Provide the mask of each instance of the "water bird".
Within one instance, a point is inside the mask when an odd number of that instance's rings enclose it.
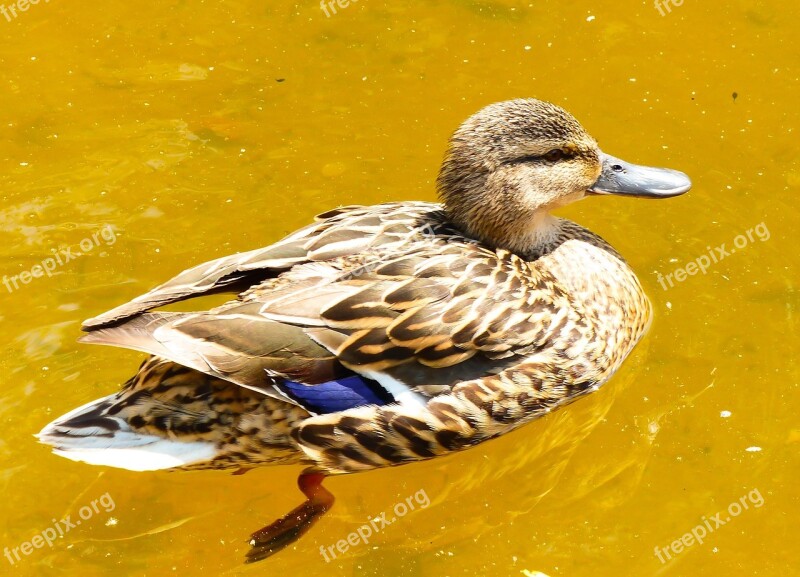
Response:
[[[682,195],[692,184],[682,171],[634,165],[605,154],[573,116],[554,104],[534,99],[517,99],[488,105],[465,121],[452,135],[436,182],[441,203],[411,201],[336,208],[316,217],[313,223],[264,248],[212,260],[188,270],[131,301],[84,322],[82,342],[130,348],[150,355],[119,391],[75,409],[45,426],[37,437],[66,459],[139,471],[162,469],[232,469],[239,473],[261,465],[304,465],[297,483],[307,500],[290,512],[251,536],[247,562],[265,559],[296,540],[333,505],[334,497],[322,484],[324,477],[426,460],[465,449],[514,430],[597,389],[613,375],[648,328],[652,309],[635,274],[618,252],[596,234],[571,221],[551,215],[551,211],[589,196],[612,195],[658,199]],[[168,312],[153,310],[171,303],[219,292],[238,294],[235,299],[210,310]]]

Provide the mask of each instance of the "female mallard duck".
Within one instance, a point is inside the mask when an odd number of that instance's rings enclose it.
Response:
[[[469,447],[519,427],[594,390],[611,377],[646,330],[651,310],[638,280],[621,256],[598,236],[572,222],[551,216],[549,211],[595,193],[666,199],[689,190],[689,177],[677,171],[631,165],[603,153],[572,115],[552,104],[529,98],[490,105],[467,120],[453,135],[437,181],[442,204],[404,202],[340,208],[319,216],[315,223],[270,246],[199,265],[130,302],[85,322],[83,341],[131,348],[151,354],[121,391],[74,410],[46,426],[38,437],[66,458],[135,470],[225,468],[245,470],[259,465],[307,464],[298,482],[308,501],[252,537],[249,561],[265,558],[299,537],[333,502],[333,496],[320,485],[325,475],[354,472],[432,458]],[[170,303],[219,291],[241,292],[237,299],[211,310],[188,313],[147,311]]]

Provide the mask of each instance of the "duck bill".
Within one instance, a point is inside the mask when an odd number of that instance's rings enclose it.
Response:
[[[691,188],[691,182],[688,176],[682,172],[670,169],[642,166],[629,163],[601,152],[602,170],[600,176],[588,192],[592,194],[598,194],[619,195],[644,198],[668,198],[683,194]]]

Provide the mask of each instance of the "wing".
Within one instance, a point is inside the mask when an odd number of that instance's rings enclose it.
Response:
[[[198,296],[220,292],[238,292],[269,278],[273,278],[299,264],[310,262],[322,262],[344,256],[362,254],[377,247],[404,242],[405,236],[441,210],[436,204],[421,203],[391,203],[370,207],[353,206],[340,208],[318,216],[316,222],[267,247],[228,256],[199,265],[181,273],[174,278],[129,302],[83,322],[82,329],[89,331],[117,324],[154,308]]]
[[[491,252],[471,243],[452,238],[443,238],[434,245],[429,241],[417,250],[361,268],[355,276],[352,271],[336,280],[301,291],[284,288],[253,295],[260,304],[260,315],[268,319],[303,326],[306,334],[333,354],[343,366],[387,385],[397,384],[427,396],[448,392],[455,383],[496,373],[552,345],[552,338],[571,322],[578,332],[586,329],[577,305],[555,278],[536,269],[529,263],[506,251]]]
[[[128,347],[158,355],[195,369],[296,403],[299,391],[279,385],[284,381],[307,386],[347,383],[346,376],[355,374],[380,385],[379,395],[394,401],[424,403],[427,398],[449,391],[457,382],[493,374],[550,345],[550,337],[568,322],[581,323],[572,302],[553,277],[532,270],[530,264],[510,253],[488,251],[463,238],[431,235],[406,243],[404,253],[398,255],[395,249],[374,252],[369,260],[358,254],[300,265],[247,291],[240,299],[203,313],[144,313],[114,326],[91,331],[82,341]]]

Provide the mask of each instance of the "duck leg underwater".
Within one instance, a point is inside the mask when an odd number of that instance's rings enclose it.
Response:
[[[298,479],[298,485],[300,489],[307,498],[303,503],[281,518],[251,535],[250,541],[251,549],[246,556],[246,563],[253,563],[264,559],[278,552],[298,539],[309,530],[314,523],[332,507],[335,499],[331,493],[321,485],[326,475],[316,472],[304,472]]]

